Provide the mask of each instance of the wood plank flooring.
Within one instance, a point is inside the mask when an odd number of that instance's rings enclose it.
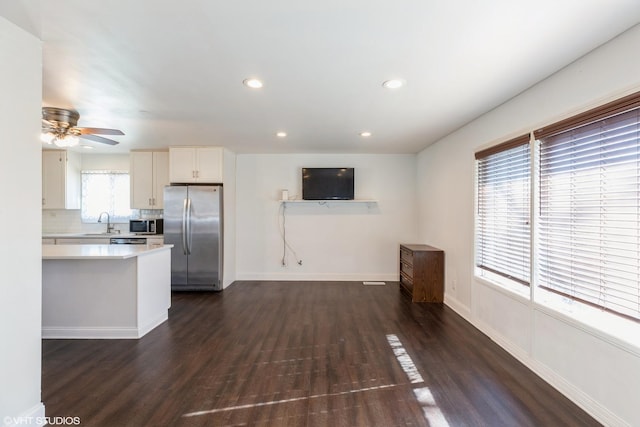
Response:
[[[173,293],[169,320],[139,340],[44,340],[42,396],[48,416],[80,416],[82,426],[430,426],[593,426],[600,425],[447,307],[439,304],[413,304],[398,289],[397,283],[384,286],[365,286],[360,282],[237,282],[220,293]]]

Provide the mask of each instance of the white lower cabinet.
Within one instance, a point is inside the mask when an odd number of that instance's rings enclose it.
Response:
[[[162,237],[147,237],[147,245],[151,245],[160,246],[164,244],[164,238]]]
[[[70,244],[110,244],[110,238],[55,238],[55,244],[59,245]]]
[[[60,245],[83,244],[110,244],[110,237],[101,238],[103,237],[44,237],[42,240],[42,244],[55,244]],[[115,235],[112,237],[133,237],[146,239],[146,244],[149,245],[160,246],[164,244],[164,239],[162,235],[156,236],[125,236]]]

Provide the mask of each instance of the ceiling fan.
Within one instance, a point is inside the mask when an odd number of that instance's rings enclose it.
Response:
[[[79,144],[79,138],[110,145],[117,145],[119,142],[96,135],[125,135],[122,131],[115,129],[81,127],[77,127],[77,123],[80,116],[77,111],[52,107],[42,107],[42,133],[41,138],[43,142],[61,147],[72,147]]]

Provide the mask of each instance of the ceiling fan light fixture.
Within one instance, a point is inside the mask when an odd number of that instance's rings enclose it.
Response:
[[[47,132],[45,133],[41,133],[40,138],[42,142],[48,144],[52,144],[54,139],[55,139],[55,135],[51,132]]]
[[[80,116],[78,112],[73,110],[51,107],[42,107],[42,131],[41,140],[46,143],[50,144],[52,143],[59,147],[72,147],[79,144],[79,138],[87,139],[99,143],[111,145],[116,145],[120,142],[97,135],[125,135],[121,130],[114,129],[87,127],[78,127],[77,123]]]
[[[79,144],[79,139],[77,136],[71,135],[67,135],[63,137],[57,137],[52,140],[53,144],[59,147],[73,147]]]
[[[360,136],[366,138],[371,136],[372,134],[372,133],[368,131],[364,131],[359,133]]]

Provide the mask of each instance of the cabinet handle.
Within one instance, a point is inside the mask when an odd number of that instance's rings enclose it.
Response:
[[[196,174],[196,178],[199,178],[199,172],[197,169]]]
[[[150,197],[148,200],[148,204],[151,205],[152,205],[152,200]]]
[[[42,205],[45,206],[46,204],[45,198],[42,198]]]
[[[194,171],[196,170],[192,171],[192,178],[196,178],[196,171]]]
[[[155,207],[156,203],[156,199],[154,198],[150,199],[152,200],[152,205],[154,205]]]

